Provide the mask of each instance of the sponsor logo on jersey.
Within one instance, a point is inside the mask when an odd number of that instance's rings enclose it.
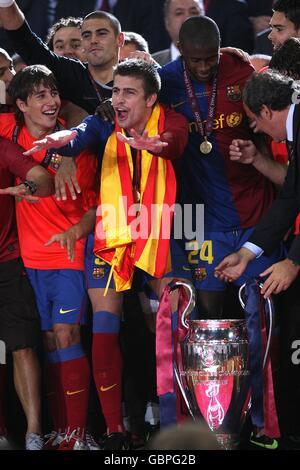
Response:
[[[236,127],[240,125],[242,121],[243,117],[242,113],[234,112],[232,113],[226,117],[226,121],[228,126],[231,127]]]

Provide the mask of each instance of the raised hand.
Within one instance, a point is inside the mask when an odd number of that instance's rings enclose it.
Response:
[[[31,155],[41,150],[46,150],[50,148],[59,148],[64,146],[67,144],[77,136],[77,130],[70,131],[72,130],[63,130],[48,135],[44,138],[40,140],[34,141],[34,147],[23,153],[26,155]]]
[[[149,137],[147,131],[144,131],[141,135],[137,133],[134,129],[130,130],[131,137],[124,136],[121,132],[117,132],[117,138],[121,141],[127,144],[136,149],[142,150],[146,150],[154,154],[159,154],[162,150],[162,148],[167,146],[169,143],[161,141],[160,135],[152,136],[154,137]]]

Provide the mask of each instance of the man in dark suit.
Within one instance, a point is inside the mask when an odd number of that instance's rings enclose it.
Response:
[[[215,275],[225,281],[232,281],[241,276],[249,262],[258,257],[264,252],[268,254],[273,251],[293,225],[296,217],[300,210],[300,186],[299,182],[300,172],[299,164],[300,154],[300,105],[300,89],[293,88],[294,84],[291,79],[270,70],[261,74],[254,74],[247,84],[244,90],[244,101],[246,113],[251,120],[255,120],[257,130],[271,136],[274,140],[281,141],[287,139],[290,161],[286,180],[281,191],[268,212],[257,226],[250,238],[239,251],[228,256],[216,267]],[[261,291],[266,298],[272,293],[276,294],[287,289],[297,276],[300,270],[300,235],[296,235],[291,244],[286,259],[275,264],[259,275],[263,277],[268,276]]]
[[[258,225],[249,240],[239,251],[228,256],[216,267],[216,275],[222,279],[230,281],[238,278],[250,261],[263,252],[271,252],[282,239],[293,224],[300,208],[299,160],[300,156],[300,91],[293,88],[291,78],[269,71],[262,74],[254,75],[246,86],[244,100],[246,104],[246,111],[250,118],[254,118],[258,129],[267,133],[276,139],[288,139],[289,157],[290,163],[286,180],[282,190],[266,215]],[[276,294],[281,293],[276,300],[276,309],[279,313],[278,322],[280,330],[279,343],[279,373],[277,377],[278,383],[278,408],[281,432],[284,437],[283,444],[287,449],[299,449],[300,440],[299,373],[299,343],[300,321],[299,317],[300,255],[300,235],[294,235],[289,239],[287,257],[283,261],[274,264],[260,275],[263,277],[267,276],[261,291],[266,298],[272,293]]]

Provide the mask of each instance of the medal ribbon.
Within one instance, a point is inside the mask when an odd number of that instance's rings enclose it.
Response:
[[[183,73],[185,86],[187,94],[194,118],[196,122],[199,134],[206,140],[209,135],[211,134],[213,126],[213,121],[215,110],[217,90],[217,77],[215,77],[213,82],[210,102],[208,108],[208,113],[205,128],[201,114],[196,95],[194,91],[192,83],[186,69],[185,61],[183,59]]]

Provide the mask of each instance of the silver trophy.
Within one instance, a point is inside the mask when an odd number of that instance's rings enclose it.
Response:
[[[184,286],[189,292],[189,302],[180,319],[182,327],[186,330],[186,334],[180,345],[182,359],[178,364],[174,364],[175,375],[180,389],[186,404],[193,419],[204,419],[215,436],[223,449],[234,449],[237,445],[241,428],[244,422],[250,401],[250,379],[248,361],[248,345],[245,320],[187,320],[195,305],[195,291],[193,286],[190,282],[174,281],[171,285],[171,290],[176,289],[180,286]]]

